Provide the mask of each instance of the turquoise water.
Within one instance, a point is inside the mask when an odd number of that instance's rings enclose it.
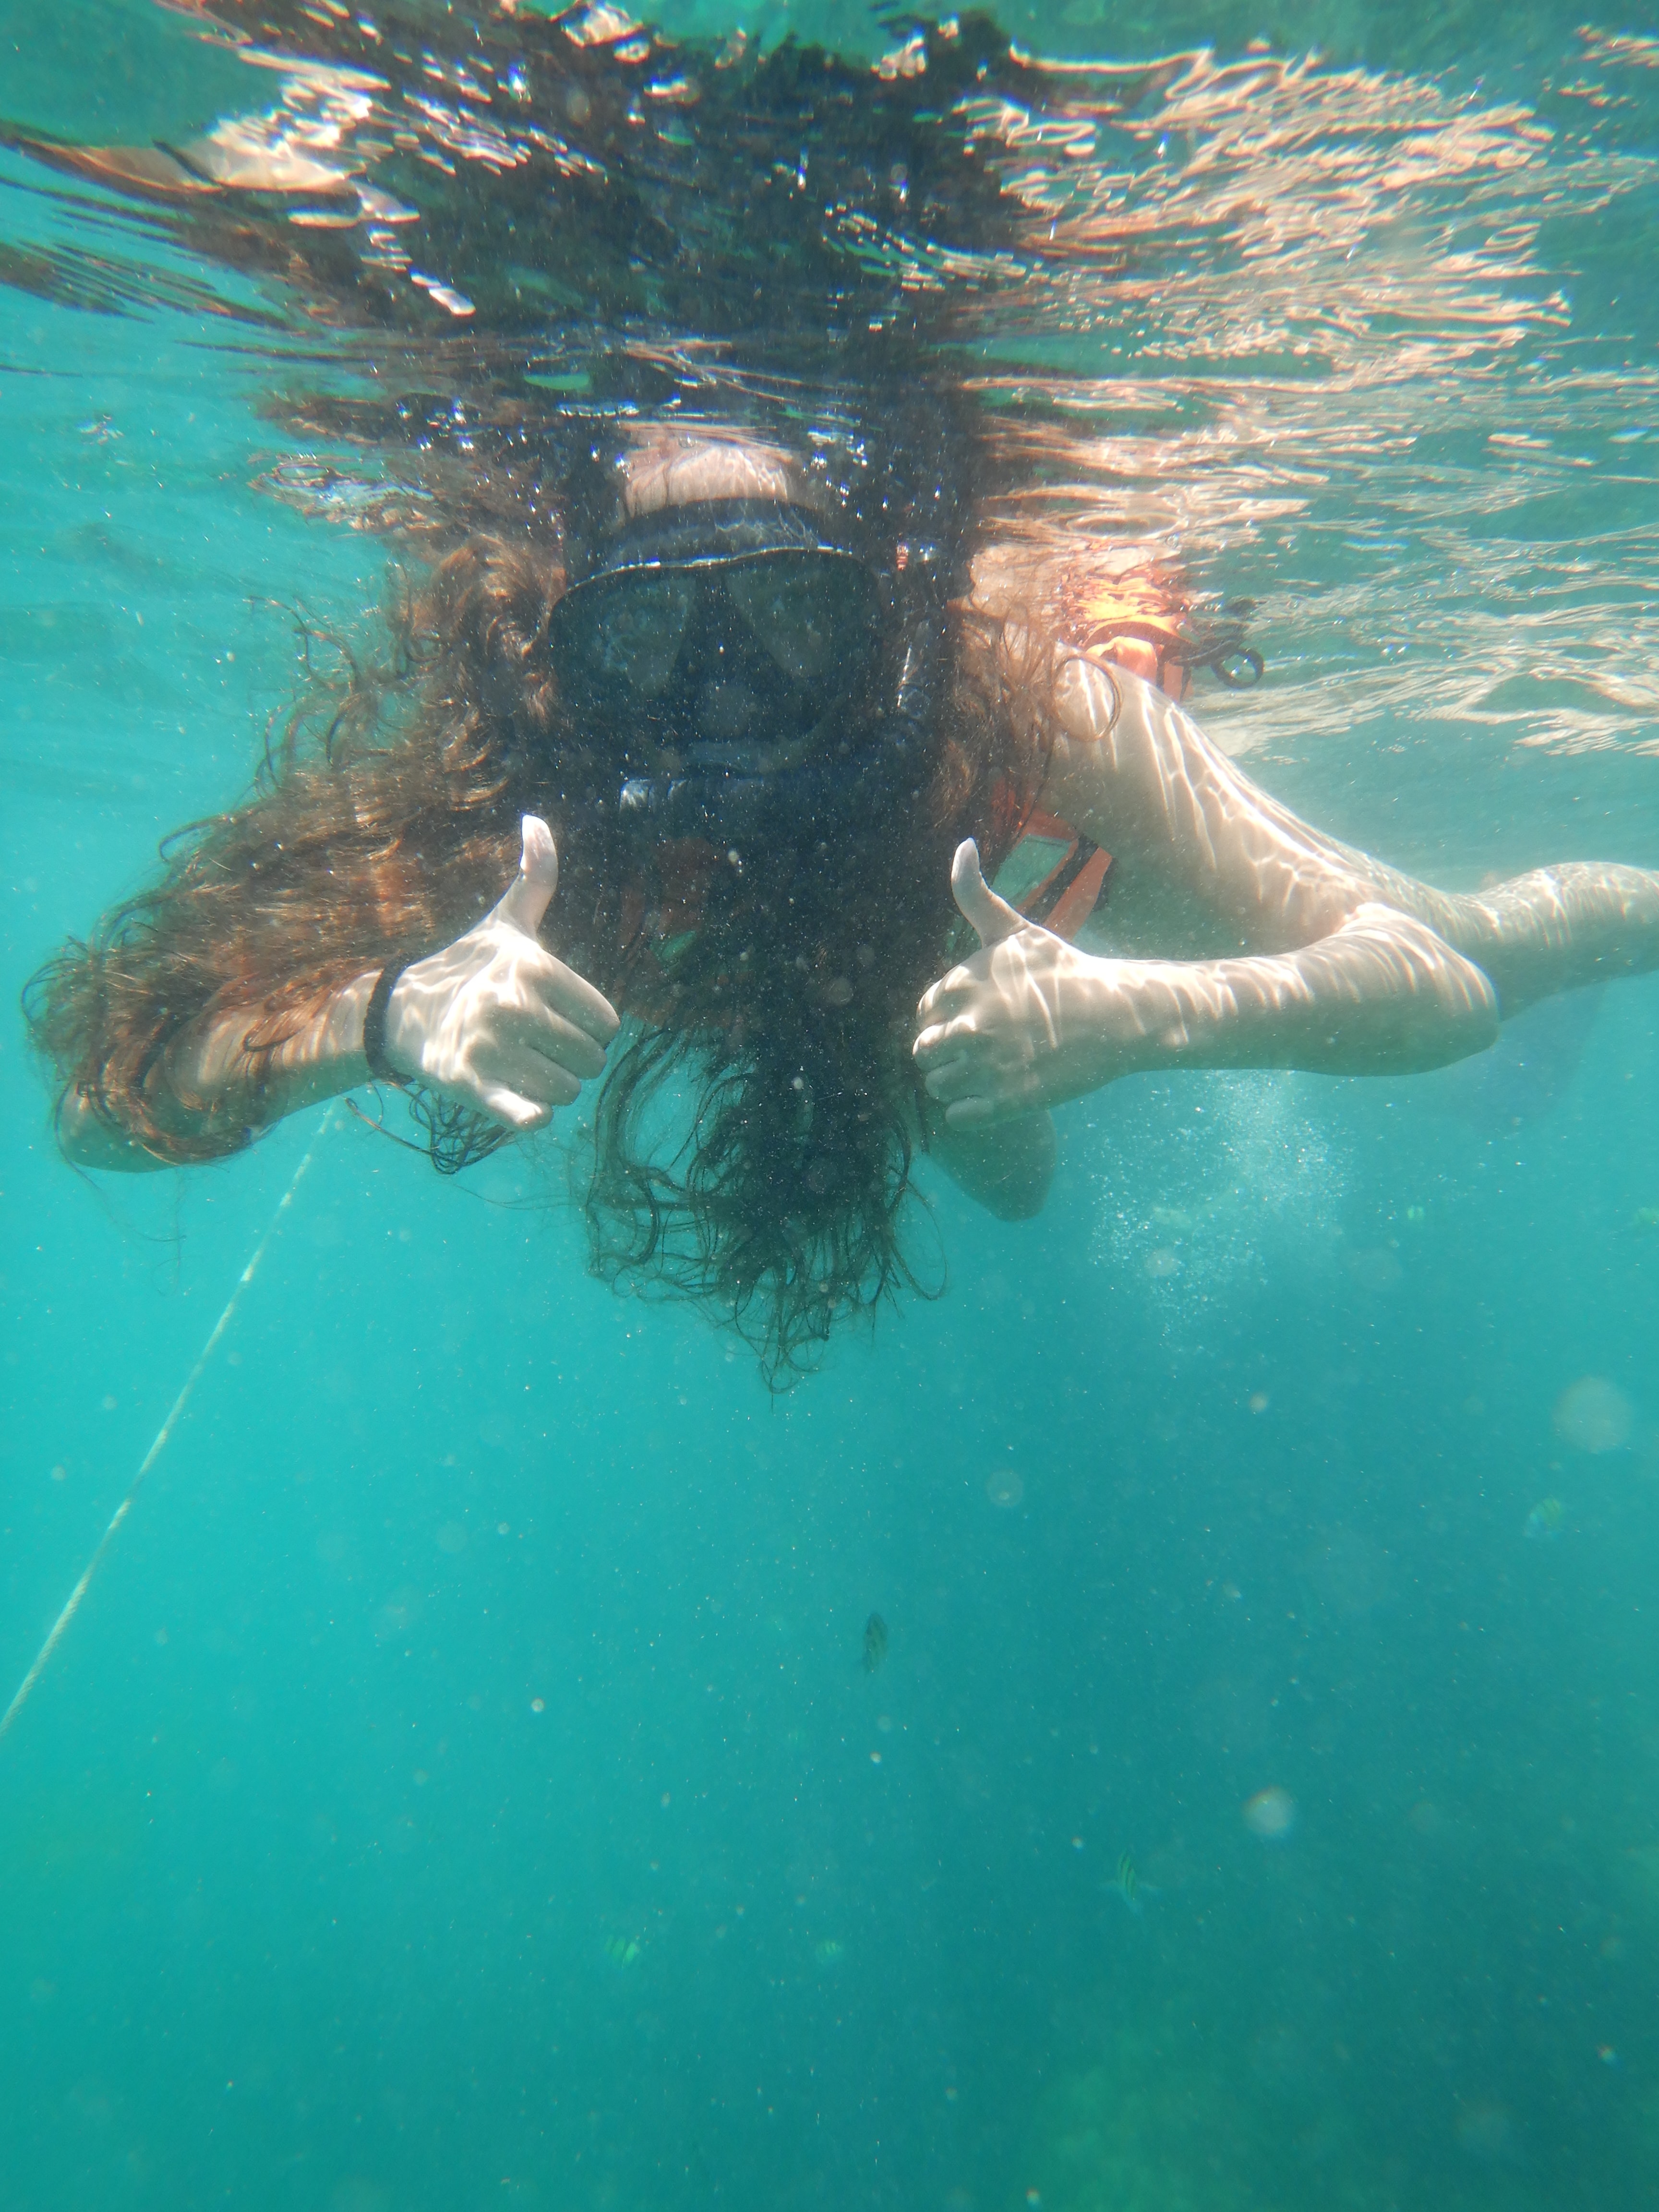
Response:
[[[1039,1222],[1004,1228],[929,1184],[948,1294],[890,1310],[776,1401],[743,1349],[682,1310],[619,1298],[591,1280],[556,1158],[511,1150],[450,1184],[343,1114],[311,1113],[210,1172],[94,1182],[58,1160],[17,1020],[0,1033],[7,1117],[0,1672],[21,1679],[307,1152],[313,1164],[89,1594],[0,1755],[0,2208],[264,2206],[297,2212],[814,2205],[1160,2212],[1642,2206],[1659,2159],[1659,1710],[1656,1676],[1659,987],[1650,981],[1540,1009],[1482,1062],[1406,1083],[1267,1075],[1134,1080],[1063,1113],[1060,1182]],[[1048,440],[1021,524],[1085,520],[1176,559],[1203,592],[1249,601],[1268,679],[1194,708],[1269,787],[1336,832],[1448,884],[1581,854],[1659,865],[1659,45],[1622,18],[1590,28],[1575,8],[1009,12],[1022,46],[1136,64],[1182,51],[1072,154],[1004,131],[1075,260],[1043,266],[960,341],[988,400]],[[240,794],[295,677],[295,620],[361,628],[382,597],[386,546],[270,486],[283,463],[339,449],[272,415],[271,392],[362,377],[348,338],[308,325],[281,290],[15,149],[0,155],[7,991],[150,869],[161,836]],[[15,133],[176,144],[252,102],[235,58],[137,2],[5,15],[0,103]],[[896,35],[846,9],[805,25],[875,53]],[[860,1664],[870,1613],[889,1628],[884,1662]]]

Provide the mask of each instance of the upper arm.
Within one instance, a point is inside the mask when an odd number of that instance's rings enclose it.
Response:
[[[1253,781],[1201,729],[1182,706],[1139,674],[1070,645],[1039,614],[1044,598],[1018,559],[992,547],[976,560],[969,607],[976,651],[988,657],[990,679],[1026,724],[1047,766],[1034,800],[1113,854],[1109,925],[1121,950],[1152,957],[1198,958],[1290,951],[1326,937],[1368,901],[1394,906],[1437,928],[1445,923],[1443,896],[1316,830]]]
[[[933,1100],[925,1106],[927,1151],[958,1188],[999,1219],[1010,1222],[1034,1218],[1043,1208],[1055,1171],[1058,1146],[1052,1117],[1046,1112],[1035,1112],[993,1127],[967,1130],[951,1126]]]
[[[1366,859],[1324,837],[1256,785],[1208,738],[1181,706],[1134,674],[1061,650],[1052,683],[1049,722],[1053,738],[1042,803],[1112,852],[1126,925],[1134,928],[1138,908],[1164,937],[1159,951],[1223,953],[1288,950],[1328,933],[1364,900],[1387,895]]]

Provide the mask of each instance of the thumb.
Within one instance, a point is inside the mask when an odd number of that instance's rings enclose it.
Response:
[[[559,866],[556,845],[549,824],[539,817],[526,814],[522,820],[522,856],[520,872],[489,917],[503,922],[526,935],[533,937],[557,890]]]
[[[982,946],[994,945],[1029,926],[1024,917],[987,885],[982,874],[975,842],[965,839],[956,850],[951,872],[952,893],[959,910],[977,932]]]

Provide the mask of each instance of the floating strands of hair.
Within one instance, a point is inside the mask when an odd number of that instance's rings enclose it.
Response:
[[[10,1729],[33,1691],[86,1595],[95,1574],[117,1532],[131,1511],[141,1486],[166,1447],[194,1391],[313,1161],[319,1145],[332,1126],[337,1109],[331,1103],[325,1113],[312,1144],[300,1162],[270,1221],[236,1282],[227,1302],[120,1503],[117,1506],[86,1566],[0,1721],[0,1739]]]
[[[410,1117],[427,1134],[427,1144],[414,1143],[385,1127],[384,1118],[371,1118],[349,1098],[345,1102],[351,1113],[368,1129],[407,1150],[428,1156],[439,1173],[453,1177],[517,1137],[518,1131],[494,1123],[486,1115],[446,1100],[413,1080],[398,1085],[407,1098]]]

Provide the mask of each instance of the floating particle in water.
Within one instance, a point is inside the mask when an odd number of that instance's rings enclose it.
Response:
[[[1023,1478],[1014,1470],[999,1470],[988,1476],[985,1486],[986,1494],[993,1504],[1001,1509],[1013,1509],[1022,1502],[1024,1493]]]
[[[360,2176],[349,2176],[336,2183],[330,2199],[331,2212],[390,2212],[392,2200],[391,2191],[375,2181]]]
[[[889,1634],[886,1624],[879,1613],[873,1612],[868,1616],[864,1630],[861,1662],[864,1671],[872,1674],[883,1664],[888,1650]]]
[[[1245,1824],[1257,1837],[1268,1841],[1282,1840],[1289,1837],[1296,1824],[1297,1807],[1294,1799],[1282,1787],[1270,1786],[1254,1794],[1241,1808]]]
[[[1634,1410],[1628,1398],[1614,1383],[1604,1377],[1588,1376],[1580,1378],[1562,1393],[1554,1407],[1553,1425],[1563,1439],[1580,1449],[1597,1455],[1618,1449],[1628,1441],[1634,1421]]]
[[[1561,1501],[1553,1495],[1541,1499],[1532,1507],[1523,1524],[1522,1534],[1531,1540],[1551,1540],[1559,1534],[1565,1517],[1565,1510]]]
[[[423,1607],[422,1593],[416,1585],[404,1584],[391,1594],[377,1613],[374,1626],[376,1639],[382,1642],[400,1640],[408,1635],[418,1620]]]
[[[1632,1217],[1632,1226],[1638,1231],[1650,1231],[1659,1230],[1659,1206],[1644,1206],[1637,1209]]]
[[[1103,1144],[1097,1190],[1102,1202],[1091,1244],[1091,1260],[1116,1272],[1132,1270],[1164,1333],[1173,1337],[1213,1323],[1213,1302],[1241,1280],[1257,1278],[1266,1266],[1323,1271],[1335,1256],[1345,1176],[1319,1126],[1298,1112],[1297,1078],[1253,1072],[1234,1076],[1194,1074],[1182,1091],[1196,1107],[1176,1157],[1163,1152],[1169,1110],[1164,1096],[1149,1092],[1143,1109],[1125,1103]],[[1143,1179],[1148,1148],[1155,1146],[1170,1178],[1156,1202],[1133,1212],[1120,1210],[1123,1190]]]
[[[1461,2105],[1456,2122],[1457,2141],[1465,2152],[1484,2161],[1495,2163],[1513,2161],[1517,2154],[1515,2130],[1511,2117],[1506,2107],[1495,2102],[1483,2100]]]
[[[1252,1414],[1260,1415],[1267,1411],[1270,1402],[1270,1396],[1267,1392],[1258,1391],[1252,1394],[1248,1401],[1249,1409]]]
[[[1381,1294],[1392,1291],[1402,1279],[1404,1270],[1396,1253],[1388,1246],[1363,1248],[1351,1252],[1346,1257],[1346,1267],[1351,1277],[1364,1291]]]
[[[1199,1225],[1201,1217],[1198,1211],[1161,1204],[1153,1204],[1149,1209],[1149,1218],[1153,1224],[1177,1234],[1183,1234]]]
[[[1313,1546],[1304,1557],[1304,1570],[1323,1603],[1339,1614],[1357,1618],[1370,1611],[1387,1596],[1392,1577],[1388,1552],[1362,1530],[1338,1528]]]

